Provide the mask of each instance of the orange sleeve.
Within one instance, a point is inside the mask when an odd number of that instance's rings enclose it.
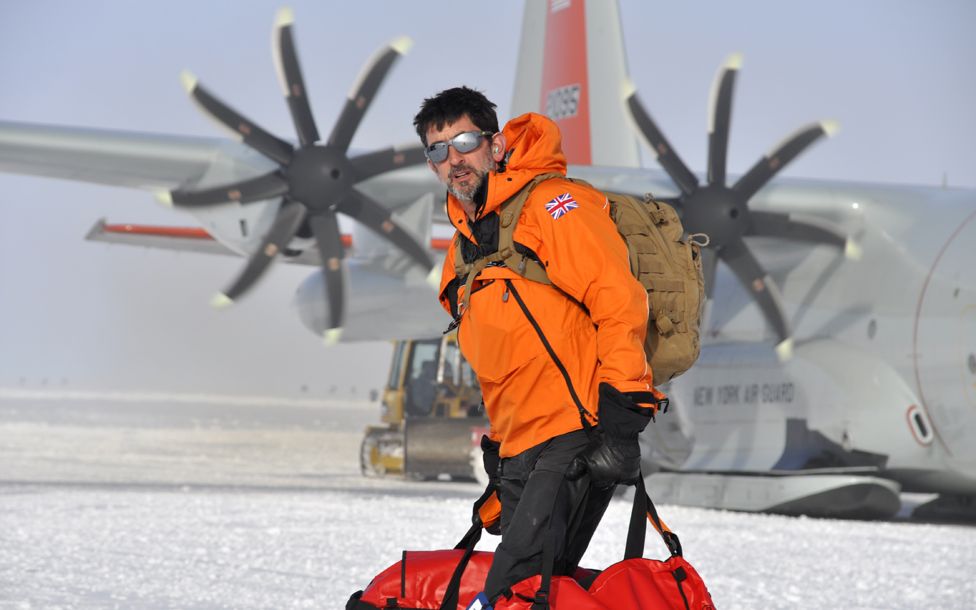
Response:
[[[539,186],[525,206],[530,214],[529,231],[535,233],[538,240],[537,254],[546,267],[549,278],[556,286],[584,305],[596,327],[600,380],[608,382],[621,392],[653,392],[653,377],[643,349],[643,344],[647,329],[648,306],[647,293],[631,273],[626,246],[609,214],[609,204],[603,194],[593,189],[566,181],[551,180]],[[545,208],[558,199],[563,199],[564,213],[555,215]],[[569,194],[569,208],[565,198]]]

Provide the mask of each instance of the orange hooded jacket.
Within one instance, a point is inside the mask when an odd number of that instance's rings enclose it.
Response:
[[[598,385],[605,380],[622,392],[652,391],[652,374],[643,349],[648,313],[647,294],[630,272],[627,249],[610,217],[608,201],[601,192],[558,178],[538,183],[525,204],[513,235],[515,241],[531,249],[544,265],[553,286],[528,280],[503,266],[486,267],[474,282],[467,310],[462,311],[458,333],[459,346],[479,378],[493,439],[501,442],[500,455],[507,458],[558,435],[582,428],[581,417],[562,375],[516,300],[509,295],[504,279],[510,280],[566,369],[580,401],[590,414],[598,415]],[[548,117],[531,113],[513,119],[502,129],[511,152],[504,173],[490,173],[482,216],[493,213],[534,177],[545,172],[565,175],[566,163],[558,127]],[[453,195],[448,195],[447,212],[455,228],[470,240],[474,241],[463,207]],[[450,302],[445,292],[455,277],[455,248],[449,248],[441,279],[440,302],[450,313]],[[562,215],[548,211],[546,205],[569,194]]]

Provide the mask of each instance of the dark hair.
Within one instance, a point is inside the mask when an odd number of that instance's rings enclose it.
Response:
[[[444,90],[430,98],[425,99],[413,121],[418,135],[425,146],[427,145],[426,136],[428,130],[432,127],[439,130],[449,123],[454,123],[466,114],[479,129],[495,133],[499,131],[497,116],[495,112],[496,105],[489,100],[483,93],[464,86]]]

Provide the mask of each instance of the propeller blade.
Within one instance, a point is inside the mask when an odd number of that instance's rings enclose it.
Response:
[[[320,137],[312,113],[293,39],[293,12],[288,8],[282,8],[277,14],[275,27],[273,48],[275,63],[281,83],[301,145],[308,146],[318,141]]]
[[[229,202],[245,203],[278,197],[287,193],[289,189],[288,183],[275,171],[255,178],[207,189],[197,190],[174,190],[169,193],[169,202],[182,207],[204,207]]]
[[[426,249],[393,220],[389,212],[378,203],[355,189],[351,189],[338,206],[339,211],[355,219],[385,238],[399,248],[428,272],[433,268],[434,263]]]
[[[294,150],[293,146],[289,143],[279,139],[217,98],[198,82],[195,76],[185,71],[181,76],[185,88],[195,102],[208,114],[220,124],[230,130],[246,144],[270,159],[282,165],[287,165],[291,160]]]
[[[279,210],[272,226],[263,239],[260,248],[252,254],[244,269],[227,290],[226,290],[214,300],[227,302],[234,301],[251,288],[270,266],[277,254],[285,248],[306,216],[305,207],[297,201],[285,200]]]
[[[684,195],[690,195],[699,185],[698,179],[681,159],[650,116],[645,110],[636,92],[632,92],[627,99],[627,104],[635,123],[651,149],[657,156],[658,161],[679,188]]]
[[[739,239],[724,246],[719,252],[719,256],[723,262],[729,266],[740,282],[747,290],[760,308],[768,324],[776,334],[780,343],[790,339],[791,330],[785,316],[782,305],[782,300],[778,288],[761,266],[743,241]]]
[[[726,178],[727,152],[729,135],[732,100],[735,79],[742,62],[742,55],[737,53],[728,58],[714,81],[711,93],[711,109],[709,127],[708,184],[724,185]]]
[[[798,240],[821,244],[826,244],[844,248],[848,241],[846,233],[830,223],[819,219],[811,218],[799,218],[793,215],[771,212],[752,211],[749,216],[751,223],[751,228],[747,234],[768,237],[775,237],[792,240]]]
[[[711,299],[714,289],[718,259],[716,252],[710,248],[702,248],[701,252],[703,271],[704,286],[707,298]]]
[[[351,159],[351,163],[356,173],[357,182],[363,181],[379,174],[399,168],[423,163],[426,159],[422,145],[399,149],[393,147],[359,156]]]
[[[775,148],[756,162],[748,172],[739,179],[733,187],[736,192],[746,200],[750,198],[775,176],[780,170],[811,145],[823,136],[832,136],[838,129],[837,123],[830,121],[825,121],[802,128],[789,136]]]
[[[337,147],[342,150],[347,150],[353,136],[387,74],[392,66],[399,57],[407,52],[412,45],[412,41],[407,36],[393,41],[378,53],[367,63],[359,80],[353,88],[328,140],[328,145]]]
[[[309,222],[318,247],[322,265],[321,269],[326,290],[326,297],[329,308],[329,330],[326,334],[331,334],[341,328],[344,320],[344,289],[343,266],[342,260],[344,256],[337,216],[334,211],[328,210],[311,216]]]

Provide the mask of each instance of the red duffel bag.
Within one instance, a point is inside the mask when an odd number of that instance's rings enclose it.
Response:
[[[624,559],[599,572],[580,569],[572,576],[552,576],[553,559],[548,544],[544,552],[543,573],[516,583],[511,589],[512,595],[496,600],[495,610],[715,610],[711,598],[700,575],[683,557],[679,538],[661,522],[640,478],[636,489]],[[403,559],[377,575],[365,590],[355,593],[347,603],[346,610],[400,609],[405,610],[464,610],[482,589],[492,558],[492,553],[473,551],[481,533],[481,525],[478,521],[453,550],[404,552]],[[671,552],[671,558],[661,561],[642,557],[648,519],[654,525]]]

